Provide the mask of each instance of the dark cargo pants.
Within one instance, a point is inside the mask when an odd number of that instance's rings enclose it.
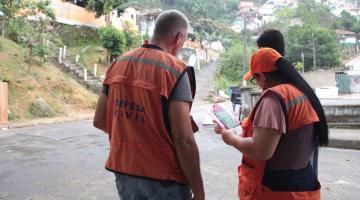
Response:
[[[181,184],[171,181],[161,181],[132,176],[127,175],[119,173],[114,173],[116,178],[116,185],[120,200],[192,200],[192,194],[190,189],[188,185]]]

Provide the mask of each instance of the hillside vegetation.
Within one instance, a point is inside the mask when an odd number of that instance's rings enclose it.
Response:
[[[1,49],[0,50],[0,77],[6,76],[9,80],[9,102],[10,120],[21,121],[27,119],[33,119],[39,117],[34,114],[35,113],[31,105],[39,98],[43,99],[51,108],[54,112],[54,116],[70,116],[75,113],[88,112],[94,109],[96,104],[97,96],[83,87],[65,73],[64,73],[56,67],[50,62],[40,65],[33,65],[29,70],[28,65],[25,61],[25,55],[22,48],[18,45],[10,40],[4,38],[0,38]]]

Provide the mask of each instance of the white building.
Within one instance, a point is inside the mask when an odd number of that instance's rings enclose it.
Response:
[[[358,72],[356,73],[360,74],[360,56],[358,56],[351,59],[351,60],[346,63],[345,62],[345,66],[349,68],[349,71],[355,71],[357,72],[352,72],[350,73],[354,73]]]
[[[357,42],[356,33],[350,31],[342,30],[336,30],[336,35],[338,36],[338,40],[340,44],[344,45],[355,46]]]
[[[353,15],[355,16],[359,16],[359,12],[357,9],[357,1],[349,0],[316,0],[316,2],[321,3],[323,3],[329,6],[330,8],[332,13],[337,16],[341,16],[340,15],[343,10],[345,10],[349,12]]]
[[[261,23],[263,24],[275,21],[276,19],[276,15],[275,17],[276,11],[280,10],[284,8],[295,8],[297,5],[297,1],[293,0],[267,0],[259,9],[259,14],[261,17],[262,22]]]

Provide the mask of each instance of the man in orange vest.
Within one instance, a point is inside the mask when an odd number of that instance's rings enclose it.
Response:
[[[193,134],[197,128],[190,115],[190,111],[195,92],[195,80],[193,68],[187,65],[182,61],[175,57],[182,48],[186,39],[189,24],[185,14],[175,10],[169,10],[160,14],[155,23],[154,33],[151,42],[147,42],[139,48],[127,52],[116,59],[108,70],[104,82],[104,90],[99,98],[94,119],[94,126],[108,133],[110,145],[110,152],[106,164],[106,169],[115,173],[117,189],[120,199],[131,200],[143,199],[160,200],[180,200],[197,199],[201,200],[205,198],[202,179],[200,173],[199,154]]]

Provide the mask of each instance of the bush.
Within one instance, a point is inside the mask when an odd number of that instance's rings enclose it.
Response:
[[[11,121],[16,119],[16,117],[13,113],[9,112],[8,115],[8,120]]]
[[[99,29],[100,40],[101,40],[103,47],[107,49],[110,55],[110,60],[120,55],[125,51],[125,47],[126,41],[123,32],[112,26],[108,27],[103,27]]]
[[[124,23],[124,31],[126,42],[126,44],[127,50],[131,50],[130,49],[139,47],[141,44],[142,40],[141,36],[134,25],[129,22],[125,20]]]
[[[1,76],[0,79],[1,82],[10,82],[10,77],[6,74],[5,74]]]
[[[141,46],[141,35],[139,33],[133,32],[125,32],[126,42],[127,49],[129,50],[133,48],[136,48]]]
[[[220,61],[220,74],[224,76],[227,79],[231,81],[240,81],[244,73],[244,71],[242,71],[243,57],[243,45],[239,42],[237,42],[223,53],[221,54]]]
[[[51,52],[49,47],[47,45],[43,44],[38,44],[33,47],[33,56],[38,57],[41,59],[41,62],[45,62],[46,60],[46,56],[48,56],[53,52]]]
[[[9,20],[5,29],[6,31],[6,36],[15,42],[19,44],[25,44],[26,42],[28,27],[29,27],[27,22],[24,19],[20,18],[13,18]]]

